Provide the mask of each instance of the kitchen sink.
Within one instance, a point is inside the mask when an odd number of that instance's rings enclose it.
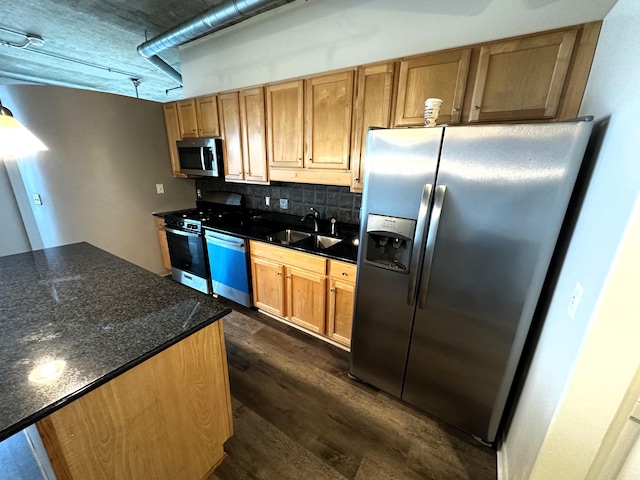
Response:
[[[289,229],[280,231],[267,235],[267,240],[271,242],[278,243],[283,245],[287,245],[294,244],[301,241],[311,237],[312,234]]]
[[[342,239],[338,238],[314,234],[314,246],[319,249],[325,249],[330,247],[338,243],[342,242]]]
[[[284,230],[272,233],[266,236],[268,241],[284,245],[295,245],[301,247],[309,246],[312,249],[323,250],[341,242],[342,242],[342,239],[313,233],[310,233],[289,229]]]

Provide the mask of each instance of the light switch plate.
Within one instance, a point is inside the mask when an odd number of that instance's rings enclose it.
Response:
[[[40,195],[35,193],[33,194],[32,195],[33,199],[35,204],[38,205],[42,205],[42,201]]]
[[[157,194],[164,194],[164,187],[162,183],[157,183],[156,186]]]

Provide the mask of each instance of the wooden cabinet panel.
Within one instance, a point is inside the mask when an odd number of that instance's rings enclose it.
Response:
[[[171,266],[169,253],[168,244],[166,233],[164,229],[164,219],[162,218],[156,217],[156,227],[160,245],[162,260],[163,265],[166,270],[171,270]]]
[[[469,118],[469,122],[555,118],[567,74],[576,37],[577,29],[489,45],[481,47]]]
[[[220,319],[51,414],[36,424],[58,479],[73,479],[204,478],[224,459],[223,443],[232,435],[232,417],[228,378],[228,370],[222,323]]]
[[[251,254],[257,256],[267,258],[272,261],[300,268],[317,274],[326,275],[327,260],[323,257],[261,242],[252,241],[250,245]]]
[[[225,179],[230,180],[242,180],[244,177],[242,153],[241,128],[240,111],[238,91],[218,95],[220,125],[224,148],[224,161]]]
[[[327,322],[326,336],[337,342],[350,347],[353,318],[355,287],[357,269],[356,265],[351,264],[335,260],[329,260],[329,290],[327,298]]]
[[[244,177],[245,181],[255,183],[268,183],[267,159],[266,142],[265,108],[264,91],[263,86],[245,90],[239,92],[241,120]]]
[[[329,284],[329,293],[327,309],[328,313],[326,336],[346,346],[350,346],[353,319],[353,315],[355,288],[353,284],[340,281],[330,277]]]
[[[377,127],[388,128],[390,124],[393,85],[394,63],[390,62],[382,64],[360,67],[357,72],[357,78],[356,95],[353,118],[351,168],[352,175],[351,192],[361,192],[363,188],[366,145],[366,138],[369,127]]]
[[[325,288],[326,276],[313,273],[300,269],[286,266],[287,290],[287,317],[290,321],[317,333],[324,333],[325,327]]]
[[[198,138],[198,125],[195,99],[190,99],[177,102],[181,138]]]
[[[196,99],[196,107],[198,127],[198,133],[200,137],[216,137],[220,136],[220,132],[218,115],[217,98],[214,94],[210,96],[202,97]]]
[[[186,178],[187,176],[180,172],[180,166],[176,142],[182,139],[179,122],[178,111],[178,107],[176,102],[163,104],[163,108],[167,138],[172,172],[174,177]]]
[[[395,117],[394,126],[424,125],[424,103],[427,98],[441,98],[443,102],[438,120],[438,124],[447,123],[459,123],[462,109],[471,53],[471,49],[462,49],[446,53],[425,55],[401,60],[399,71]]]
[[[351,132],[353,88],[353,70],[339,73],[314,77],[306,80],[306,150],[304,162],[304,166],[311,169],[338,170],[349,170],[349,156]]]
[[[283,317],[286,315],[285,306],[285,286],[284,265],[262,258],[256,257],[252,254],[251,258],[252,276],[252,285],[253,297],[255,306],[273,314]]]
[[[303,164],[303,137],[304,119],[303,114],[304,94],[304,84],[302,80],[270,85],[267,88],[267,137],[269,168],[301,168]]]

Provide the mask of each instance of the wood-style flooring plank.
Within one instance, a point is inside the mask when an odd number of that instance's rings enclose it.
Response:
[[[495,452],[477,443],[468,435],[420,412],[373,387],[348,379],[349,353],[259,313],[230,303],[235,312],[225,317],[225,333],[229,363],[231,393],[234,400],[234,436],[224,445],[229,456],[210,478],[217,480],[252,478],[305,479],[343,478],[352,479],[428,479],[433,480],[464,479],[483,480],[496,478]]]

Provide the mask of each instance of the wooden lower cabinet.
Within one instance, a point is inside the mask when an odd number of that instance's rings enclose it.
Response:
[[[337,342],[350,347],[352,329],[356,274],[357,266],[348,263],[334,260],[329,260],[329,274],[328,281],[329,287],[327,299],[327,321],[326,336]]]
[[[156,224],[158,237],[160,245],[162,260],[163,265],[166,270],[171,270],[171,265],[169,253],[168,243],[166,233],[164,229],[164,219],[156,216]]]
[[[49,415],[36,424],[58,480],[77,479],[136,479],[149,478],[166,479],[191,478],[196,479],[207,478],[225,457],[223,444],[232,434],[232,415],[227,363],[222,320],[218,320]]]
[[[307,330],[321,335],[346,346],[350,345],[351,329],[356,273],[355,265],[256,241],[250,243],[254,304],[262,310],[287,320]]]

